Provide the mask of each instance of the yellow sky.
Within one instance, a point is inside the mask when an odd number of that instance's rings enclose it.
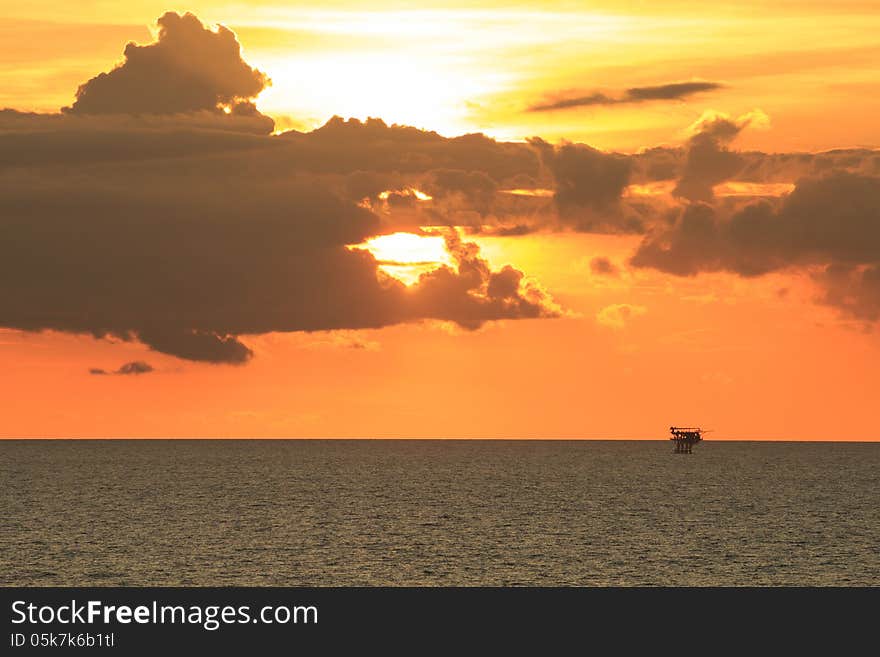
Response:
[[[0,364],[6,384],[0,397],[0,436],[120,436],[660,438],[670,422],[716,428],[718,438],[825,439],[880,439],[875,410],[880,382],[880,346],[875,325],[848,319],[817,301],[817,290],[803,271],[744,278],[726,272],[679,277],[648,270],[625,270],[640,237],[540,232],[526,237],[475,237],[493,268],[511,264],[545,287],[565,311],[561,318],[503,321],[472,332],[432,322],[366,330],[244,336],[256,357],[244,367],[194,363],[151,351],[142,345],[60,333],[24,333],[0,328]],[[412,3],[380,2],[368,10],[359,2],[303,3],[194,0],[181,7],[156,0],[0,2],[0,106],[49,113],[72,103],[78,85],[120,62],[125,42],[150,43],[156,18],[167,10],[192,11],[208,24],[221,23],[236,31],[246,61],[267,74],[274,82],[255,101],[283,129],[311,130],[337,115],[412,125],[449,136],[479,131],[512,142],[536,135],[554,143],[564,139],[629,153],[661,144],[682,145],[688,128],[709,109],[737,117],[760,108],[770,124],[746,130],[736,139],[736,148],[780,152],[880,147],[880,15],[874,2],[656,2],[443,3],[412,10]],[[546,112],[527,109],[546,100],[597,93],[621,98],[627,89],[691,81],[717,82],[720,88],[671,101],[596,105]],[[405,236],[377,259],[445,262],[440,237],[413,247]],[[112,369],[133,360],[149,360],[157,372],[140,377],[88,376],[88,368]],[[607,257],[625,273],[616,277],[598,276],[589,264],[597,256]],[[746,183],[727,183],[718,197],[760,193]],[[795,180],[775,182],[770,197],[789,193]]]
[[[70,103],[77,84],[119,61],[121,42],[151,40],[147,27],[166,9],[194,10],[205,22],[227,24],[239,35],[247,60],[268,73],[275,83],[260,97],[260,106],[287,127],[314,128],[334,114],[359,117],[380,116],[387,120],[440,131],[447,135],[479,130],[500,138],[521,139],[535,134],[553,140],[564,138],[627,151],[682,140],[682,130],[707,108],[721,108],[735,116],[758,107],[771,116],[774,129],[762,135],[744,135],[743,146],[775,150],[820,150],[843,146],[877,146],[874,120],[879,108],[880,16],[868,2],[833,3],[809,2],[707,4],[694,2],[652,3],[609,2],[526,5],[450,3],[413,9],[409,3],[381,3],[367,11],[360,2],[322,3],[321,7],[264,1],[241,3],[196,1],[179,8],[155,1],[70,3],[48,1],[8,4],[0,31],[0,105],[49,110]],[[527,106],[560,92],[604,90],[696,79],[719,81],[725,88],[676,103],[655,103],[544,113],[526,113]]]

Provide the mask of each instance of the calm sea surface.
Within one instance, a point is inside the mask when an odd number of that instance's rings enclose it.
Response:
[[[690,455],[674,455],[668,442],[372,441],[4,441],[0,451],[0,585],[880,585],[880,444],[704,442]]]

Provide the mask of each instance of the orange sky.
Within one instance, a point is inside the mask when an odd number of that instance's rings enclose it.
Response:
[[[236,32],[244,61],[273,80],[253,99],[259,111],[275,120],[275,131],[317,129],[334,115],[412,125],[451,137],[473,131],[518,144],[535,135],[559,147],[562,139],[630,155],[661,144],[684,152],[675,176],[652,182],[636,162],[611,209],[597,203],[586,214],[622,222],[616,213],[638,213],[645,229],[587,228],[562,205],[563,151],[541,155],[541,167],[527,183],[469,160],[410,175],[398,168],[400,183],[351,207],[376,214],[383,228],[363,234],[416,233],[443,212],[480,251],[493,273],[510,264],[525,275],[517,292],[526,297],[528,280],[540,284],[542,315],[510,314],[470,331],[451,321],[436,321],[437,311],[374,329],[235,331],[254,356],[240,365],[203,362],[114,337],[96,338],[79,329],[20,332],[22,320],[3,317],[6,288],[0,288],[0,437],[268,437],[663,438],[669,424],[695,424],[713,429],[712,439],[879,440],[880,337],[869,286],[834,297],[821,272],[839,265],[870,273],[880,260],[880,216],[874,190],[880,173],[876,117],[880,111],[880,16],[870,2],[737,3],[720,7],[695,2],[631,3],[439,4],[414,11],[401,3],[329,3],[320,9],[265,0],[232,3],[197,0],[178,8],[155,0],[65,2],[42,0],[8,7],[0,31],[0,107],[51,114],[74,102],[77,86],[120,63],[126,41],[149,44],[156,38],[155,20],[167,10],[192,11],[208,26],[219,22]],[[712,207],[721,231],[752,200],[774,207],[768,231],[795,221],[791,235],[741,243],[738,233],[688,275],[629,261],[651,241],[673,249],[680,234],[662,218],[677,212],[684,232],[687,208]],[[833,176],[839,169],[864,180],[864,196],[832,198],[835,205],[864,213],[842,216],[866,236],[838,246],[833,227],[818,230],[831,245],[800,244],[800,222],[820,222],[787,197],[819,198],[801,178]],[[0,162],[0,197],[8,213],[29,175],[64,193],[66,180],[82,180],[82,197],[117,184],[112,164]],[[695,159],[700,135],[711,137],[711,154],[761,152],[760,177],[742,167],[707,183],[711,199],[678,194],[689,153]],[[419,289],[417,274],[455,263],[438,231],[433,238],[402,239],[374,258],[418,270],[407,283]],[[863,149],[856,165],[841,158],[825,169],[766,163],[772,153],[814,153],[838,148]],[[446,190],[434,170],[472,166],[470,182],[493,178],[491,198]],[[691,82],[717,85],[714,89],[637,102],[638,90]],[[527,185],[531,205],[501,214],[510,188]],[[148,361],[154,371],[137,375],[93,375],[133,361]],[[147,185],[163,174],[146,158],[132,164]],[[0,138],[23,139],[42,130],[0,124]],[[578,98],[594,100],[554,111],[529,111],[537,105]],[[754,276],[747,270],[746,257],[773,263]],[[346,181],[323,173],[318,183],[337,191]],[[262,167],[256,155],[239,166],[242,177]],[[523,222],[538,222],[521,236],[502,231]],[[592,180],[575,177],[576,194],[590,193]],[[173,163],[189,176],[185,151]],[[598,272],[595,258],[606,258],[613,270]],[[713,126],[729,127],[732,136],[714,137]],[[41,318],[60,311],[50,303],[38,310]],[[112,279],[113,271],[97,271],[97,281]],[[92,275],[93,259],[76,266]],[[22,274],[21,287],[31,285],[33,274]]]

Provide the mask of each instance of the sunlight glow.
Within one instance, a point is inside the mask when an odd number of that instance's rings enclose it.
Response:
[[[446,249],[444,238],[436,235],[422,235],[413,233],[400,232],[392,234],[374,237],[359,245],[354,245],[349,248],[369,251],[379,263],[381,270],[408,285],[416,283],[421,275],[445,265],[450,266],[454,264],[450,255]]]
[[[713,189],[715,195],[721,197],[780,197],[793,191],[795,185],[791,183],[780,183],[772,182],[768,183],[733,181],[729,181],[716,185]],[[664,180],[641,184],[631,184],[624,190],[623,197],[656,196],[670,196],[677,185],[675,180]]]
[[[499,190],[499,193],[509,194],[516,196],[539,197],[548,198],[554,196],[555,191],[551,189],[539,188],[519,188],[515,189],[509,189]]]
[[[415,197],[419,201],[425,201],[432,200],[431,196],[417,189],[411,187],[403,190],[387,190],[382,192],[378,195],[378,199],[387,200],[391,194],[396,192]]]
[[[795,184],[791,183],[767,183],[747,182],[729,181],[715,186],[714,191],[717,196],[767,196],[776,197],[785,195],[790,193],[795,189]]]
[[[251,58],[272,77],[273,84],[260,95],[258,105],[269,113],[291,114],[317,128],[333,115],[364,120],[371,117],[380,117],[389,124],[398,123],[436,131],[449,137],[471,131],[473,127],[468,119],[470,102],[475,98],[506,89],[510,75],[492,69],[472,70],[460,57],[435,53],[404,53],[392,51],[355,52],[293,54],[276,58]],[[309,94],[303,94],[301,89],[309,89]]]

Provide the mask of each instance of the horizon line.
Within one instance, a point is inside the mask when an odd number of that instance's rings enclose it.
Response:
[[[24,437],[2,436],[0,442],[12,441],[194,441],[382,441],[481,442],[670,442],[670,438],[647,438],[625,437],[597,438],[575,437],[546,437],[538,438],[516,437],[328,437],[305,436],[301,437],[280,436],[270,437],[224,436],[129,436],[119,437],[97,436],[48,436]],[[880,443],[880,438],[853,439],[775,438],[714,438],[708,440],[704,439],[701,443],[729,443],[733,442],[772,443]]]

